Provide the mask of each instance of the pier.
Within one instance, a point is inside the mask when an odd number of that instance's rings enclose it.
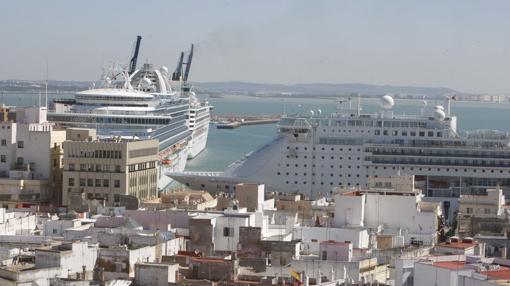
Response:
[[[279,115],[262,115],[250,116],[228,115],[211,115],[211,121],[216,123],[216,127],[219,129],[232,129],[240,127],[244,125],[272,124],[276,123],[280,120],[281,116]]]

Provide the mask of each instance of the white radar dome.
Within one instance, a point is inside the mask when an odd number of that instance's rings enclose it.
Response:
[[[440,105],[436,105],[438,106],[435,106],[435,110],[436,109],[444,111],[444,107]]]
[[[441,121],[443,121],[444,120],[446,116],[444,111],[440,109],[435,109],[434,113],[433,114],[435,119]]]
[[[394,99],[389,95],[384,95],[381,99],[381,107],[384,109],[389,109],[393,108],[394,104]]]
[[[143,80],[143,84],[147,85],[145,86],[150,86],[152,82],[151,81],[149,78],[145,78],[144,76]]]
[[[167,74],[168,74],[168,68],[166,66],[162,66],[160,69],[162,73]]]

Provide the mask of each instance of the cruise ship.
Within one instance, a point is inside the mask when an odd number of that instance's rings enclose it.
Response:
[[[110,138],[158,139],[160,161],[158,165],[159,171],[158,189],[162,190],[170,184],[172,179],[164,174],[170,172],[181,172],[185,169],[187,158],[195,156],[205,148],[207,138],[209,114],[209,103],[198,100],[187,79],[192,58],[193,50],[189,54],[187,62],[183,62],[183,52],[174,73],[170,74],[166,67],[157,67],[146,62],[140,69],[136,69],[136,63],[141,37],[138,37],[135,46],[135,51],[128,69],[117,66],[112,67],[105,73],[100,87],[91,89],[76,93],[73,99],[55,100],[52,109],[48,114],[48,120],[64,127],[95,128],[99,137]]]
[[[240,160],[231,164],[225,172],[187,172],[169,174],[176,180],[193,188],[206,189],[213,192],[234,190],[236,182],[264,183],[272,191],[302,193],[312,198],[329,193],[334,187],[366,187],[369,176],[382,177],[401,175],[414,175],[426,195],[432,197],[457,197],[461,194],[483,192],[488,188],[499,186],[507,191],[510,185],[510,137],[508,133],[490,130],[484,130],[461,133],[457,131],[457,118],[451,113],[450,106],[453,97],[446,97],[441,105],[431,106],[424,103],[419,115],[397,115],[394,111],[394,100],[389,94],[381,98],[380,110],[372,114],[362,113],[361,103],[341,101],[333,114],[323,114],[319,111],[312,111],[307,115],[284,115],[278,124],[278,136],[259,150],[249,153]]]

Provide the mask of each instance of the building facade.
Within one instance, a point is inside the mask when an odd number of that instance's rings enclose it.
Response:
[[[52,123],[46,122],[46,107],[27,107],[15,109],[15,119],[4,115],[0,124],[0,201],[4,207],[12,208],[18,206],[51,202],[53,188],[58,188],[61,178],[58,170],[61,163],[57,152],[65,138],[65,130],[57,130]]]
[[[137,198],[141,201],[157,198],[158,194],[157,182],[158,176],[156,165],[158,160],[158,140],[128,141],[117,140],[113,141],[68,141],[64,142],[64,161],[62,203],[69,206],[72,196],[79,196],[87,200],[96,200],[103,201],[108,206],[119,205],[122,196],[132,196]]]

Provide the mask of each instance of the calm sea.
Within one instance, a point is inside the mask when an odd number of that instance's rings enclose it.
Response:
[[[188,162],[186,170],[222,171],[232,162],[239,159],[245,154],[260,147],[276,136],[276,124],[247,126],[231,130],[217,129],[211,124],[207,149],[196,158]],[[336,104],[333,100],[325,99],[296,99],[260,98],[245,96],[226,96],[222,98],[209,98],[210,103],[215,107],[213,113],[225,115],[237,115],[282,114],[285,109],[289,113],[309,114],[310,110],[320,110],[324,113],[335,112]],[[510,132],[510,104],[463,102],[453,102],[452,111],[458,118],[458,129],[463,130],[488,129],[496,129]],[[38,103],[38,95],[15,95],[3,94],[0,101],[7,105],[16,105],[21,106],[34,105]],[[399,114],[418,114],[423,103],[420,101],[396,100],[395,112]],[[377,110],[379,101],[375,99],[361,99],[362,107],[364,112],[373,112]],[[69,94],[49,95],[49,102],[54,98],[70,97]],[[427,103],[434,106],[443,102],[430,100]]]

